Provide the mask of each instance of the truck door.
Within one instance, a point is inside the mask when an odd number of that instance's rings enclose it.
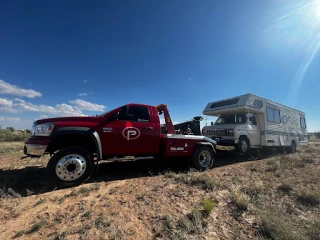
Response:
[[[103,128],[102,138],[103,152],[104,155],[149,155],[154,155],[159,151],[160,143],[160,130],[156,129],[154,121],[149,108],[145,106],[136,106],[125,106],[118,112],[109,118]]]
[[[256,117],[253,115],[249,117],[248,126],[248,135],[250,142],[251,145],[260,145],[260,128],[258,124],[257,123]]]

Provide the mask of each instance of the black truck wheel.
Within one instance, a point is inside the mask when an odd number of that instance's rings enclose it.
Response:
[[[81,184],[82,183],[89,179],[94,169],[94,165],[93,158],[92,154],[85,148],[79,147],[73,146],[75,147],[68,147],[61,150],[52,156],[47,165],[46,169],[48,178],[52,183],[61,187],[69,187]]]
[[[199,146],[196,150],[191,162],[193,167],[197,170],[205,170],[211,168],[213,164],[214,160],[213,153],[212,149],[206,146]]]

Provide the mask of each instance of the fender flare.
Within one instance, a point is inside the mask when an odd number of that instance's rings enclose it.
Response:
[[[58,137],[65,135],[84,135],[89,137],[94,141],[97,153],[97,157],[99,161],[100,160],[102,159],[102,147],[100,138],[98,133],[94,129],[86,127],[62,127],[53,132],[52,137],[52,141],[53,141]]]
[[[196,149],[201,146],[206,146],[212,149],[213,153],[213,155],[217,155],[216,151],[212,143],[208,142],[198,142],[196,145]]]

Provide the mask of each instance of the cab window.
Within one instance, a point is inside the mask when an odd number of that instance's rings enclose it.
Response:
[[[253,116],[249,118],[249,121],[253,122],[252,123],[252,125],[257,125],[257,122],[255,117]]]
[[[147,107],[141,106],[130,106],[128,112],[129,117],[130,115],[130,119],[123,119],[126,120],[131,121],[146,122],[150,122],[150,116],[149,109]]]

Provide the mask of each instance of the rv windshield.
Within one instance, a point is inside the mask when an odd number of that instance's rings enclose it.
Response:
[[[231,115],[219,117],[216,121],[215,124],[242,124],[246,123],[247,119],[245,114],[237,114],[235,115]]]

